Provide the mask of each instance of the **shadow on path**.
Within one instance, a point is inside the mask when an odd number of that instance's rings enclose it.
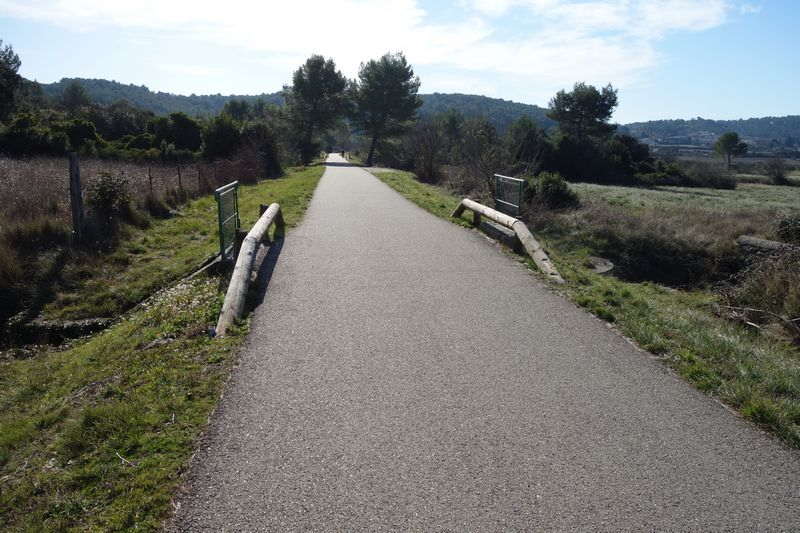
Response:
[[[358,164],[347,162],[334,162],[328,161],[324,163],[324,165],[330,167],[361,167],[363,166]]]
[[[285,237],[276,237],[272,243],[267,248],[262,244],[257,259],[263,257],[258,268],[256,278],[252,285],[252,290],[249,292],[247,302],[247,312],[250,312],[263,303],[265,297],[276,265],[285,241]],[[266,248],[266,253],[262,252]]]

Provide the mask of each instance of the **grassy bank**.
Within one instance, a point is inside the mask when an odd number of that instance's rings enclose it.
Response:
[[[35,354],[13,350],[0,354],[0,529],[31,531],[84,531],[157,530],[170,511],[170,502],[198,437],[216,403],[247,326],[238,327],[224,338],[210,339],[207,329],[215,323],[223,297],[225,279],[198,275],[194,280],[178,282],[150,297],[105,332],[60,349],[47,349]],[[113,274],[103,272],[102,279],[90,278],[74,293],[81,297],[105,283],[119,291],[127,283],[138,285],[143,294],[190,271],[197,260],[213,252],[216,241],[214,208],[206,197],[186,207],[181,216],[154,224],[126,245],[146,248],[127,264],[117,263]],[[317,167],[288,174],[286,178],[245,188],[240,192],[245,227],[257,217],[259,203],[280,202],[288,223],[297,224],[324,169]],[[85,307],[53,308],[67,314]],[[153,264],[160,265],[168,271],[161,274]],[[146,253],[150,259],[138,264]]]
[[[581,240],[560,229],[539,234],[567,283],[563,292],[579,305],[603,319],[613,323],[625,334],[645,349],[657,355],[698,388],[738,409],[743,416],[768,429],[792,446],[800,448],[800,353],[780,336],[744,327],[718,316],[715,311],[718,298],[714,293],[701,290],[676,290],[648,282],[640,283],[627,282],[614,277],[597,275],[584,266],[590,251]],[[435,215],[448,219],[460,199],[442,188],[418,182],[412,174],[404,172],[375,172],[379,178],[407,198]],[[656,198],[646,199],[655,191],[589,185],[576,187],[585,201],[606,194],[626,210],[631,205],[643,208],[651,207]],[[728,208],[755,209],[761,202],[769,201],[781,209],[793,203],[784,195],[796,195],[797,191],[783,187],[764,190],[753,184],[758,200],[732,197],[742,191],[712,191],[728,198]],[[675,198],[668,195],[658,198],[658,202],[674,202],[680,207],[684,192],[673,191]],[[469,225],[464,221],[455,221],[462,225]],[[705,202],[702,196],[694,201]]]
[[[203,261],[218,251],[217,208],[213,196],[207,196],[186,204],[173,218],[155,221],[148,229],[127,228],[122,242],[112,254],[84,254],[67,263],[52,289],[55,298],[44,309],[44,317],[54,319],[76,319],[96,317],[112,317],[126,310],[154,292],[190,272]],[[259,204],[280,201],[287,224],[292,225],[298,221],[324,169],[321,165],[304,169],[290,170],[284,177],[239,188],[241,226],[248,227],[257,220]]]

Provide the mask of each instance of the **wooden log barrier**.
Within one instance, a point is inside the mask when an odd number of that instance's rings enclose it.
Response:
[[[236,319],[240,318],[244,311],[245,303],[254,261],[260,244],[267,234],[269,228],[274,222],[278,228],[283,228],[285,224],[279,204],[273,203],[265,210],[256,223],[250,230],[242,242],[216,327],[216,336],[223,336]]]
[[[451,217],[460,217],[465,209],[473,211],[476,220],[483,216],[511,230],[515,233],[528,254],[533,260],[539,269],[551,280],[562,285],[564,281],[540,244],[522,221],[469,199],[464,199],[454,211]]]

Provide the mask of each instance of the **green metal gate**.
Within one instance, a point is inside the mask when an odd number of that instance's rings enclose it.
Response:
[[[215,190],[215,196],[218,208],[218,216],[220,247],[220,255],[223,260],[232,259],[236,236],[240,226],[238,199],[238,181],[234,181]]]
[[[498,174],[494,174],[495,196],[495,206],[497,210],[506,214],[516,217],[520,215],[526,181],[522,179],[505,176]]]

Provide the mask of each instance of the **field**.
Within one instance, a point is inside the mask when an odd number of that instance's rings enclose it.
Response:
[[[156,531],[171,510],[171,498],[234,361],[235,350],[248,327],[242,323],[224,338],[209,338],[208,331],[214,324],[221,306],[226,278],[211,274],[180,280],[216,250],[216,211],[212,198],[204,197],[187,203],[170,219],[154,220],[148,228],[131,228],[110,256],[97,256],[94,262],[74,260],[66,267],[80,272],[62,276],[76,281],[68,287],[61,287],[45,313],[54,317],[112,314],[119,320],[104,332],[57,348],[13,348],[0,353],[0,529],[31,531]],[[243,187],[239,194],[244,228],[256,220],[260,203],[279,202],[290,227],[299,221],[322,174],[323,166],[293,169],[282,178]]]
[[[37,157],[30,159],[20,159],[0,158],[0,201],[4,207],[2,216],[6,224],[45,215],[53,216],[69,224],[69,170],[67,158]],[[150,191],[150,180],[148,175],[152,176],[153,193],[164,197],[168,190],[179,188],[178,165],[147,164],[89,159],[81,159],[80,164],[82,184],[85,188],[104,173],[126,176],[138,197]],[[183,165],[181,169],[181,186],[194,195],[198,190],[198,165]]]
[[[800,211],[800,187],[786,187],[749,183],[742,183],[734,190],[699,188],[673,187],[660,187],[651,189],[578,183],[570,186],[585,200],[602,199],[609,203],[624,206],[634,207],[699,208],[712,210],[719,213],[746,211],[768,211],[772,212],[791,211]]]
[[[621,332],[658,357],[701,390],[737,409],[743,416],[769,430],[793,447],[800,448],[800,352],[779,325],[769,324],[756,328],[730,319],[724,311],[722,298],[708,278],[707,265],[715,265],[721,275],[727,266],[719,263],[728,252],[736,253],[732,239],[739,231],[768,236],[774,234],[775,212],[798,210],[798,188],[749,185],[733,191],[672,188],[654,190],[575,184],[583,205],[579,210],[532,214],[530,223],[567,281],[563,294],[602,319],[614,324]],[[436,215],[446,219],[461,199],[444,188],[418,182],[410,172],[374,172],[380,179],[412,201]],[[630,280],[630,271],[619,277],[592,273],[587,262],[589,256],[616,250],[622,249],[622,267],[641,266],[653,259],[648,275],[669,277],[678,269],[679,278],[692,283],[677,289],[648,279]],[[692,259],[692,253],[710,262],[692,265],[701,270],[701,280],[686,277],[685,259]]]

